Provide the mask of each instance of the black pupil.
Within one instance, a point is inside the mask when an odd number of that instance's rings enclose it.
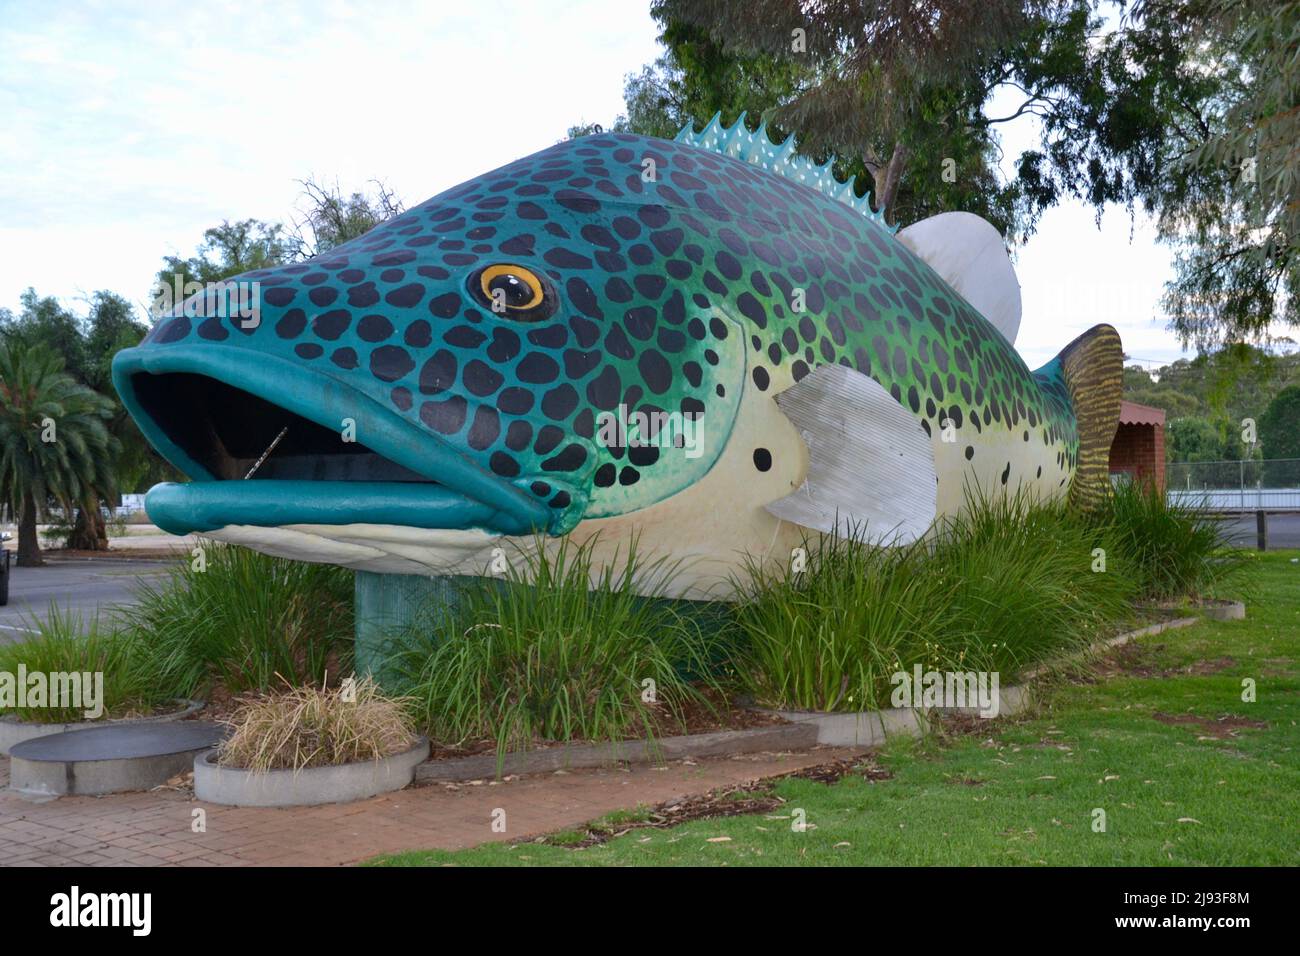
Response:
[[[505,273],[495,276],[489,280],[488,288],[494,300],[501,301],[508,307],[521,308],[529,305],[534,297],[533,290],[524,280],[513,274]]]

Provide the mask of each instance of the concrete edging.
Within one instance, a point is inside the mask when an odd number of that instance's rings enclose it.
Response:
[[[103,726],[180,720],[198,713],[207,704],[203,701],[188,700],[183,707],[166,713],[145,717],[110,720],[88,720],[60,723],[39,723],[20,720],[10,715],[0,715],[0,755],[9,755],[12,747],[27,740],[60,733],[81,731]]]
[[[817,743],[815,729],[795,724],[781,724],[767,727],[668,737],[654,741],[636,740],[613,743],[567,745],[536,751],[513,752],[506,754],[500,770],[502,775],[523,774],[607,766],[618,763],[650,763],[663,760],[809,748]],[[429,761],[416,768],[416,779],[421,782],[455,782],[496,777],[498,770],[498,758],[494,753],[468,757]]]
[[[333,766],[259,772],[239,768],[223,767],[214,762],[215,749],[205,751],[192,758],[195,797],[200,800],[221,805],[253,807],[277,807],[306,806],[350,802],[401,789],[412,783],[417,766],[427,759],[429,752],[428,738],[421,736],[412,748],[383,759]]]
[[[1246,616],[1246,608],[1244,602],[1238,601],[1226,601],[1219,604],[1204,605],[1194,609],[1211,620],[1222,621],[1243,620]]]

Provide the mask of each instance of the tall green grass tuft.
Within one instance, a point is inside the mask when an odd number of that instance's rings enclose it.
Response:
[[[854,531],[846,535],[835,534],[805,541],[806,563],[803,568],[766,566],[755,559],[747,563],[745,579],[735,582],[741,597],[735,608],[735,618],[742,635],[735,673],[742,689],[760,703],[776,707],[826,711],[867,709],[875,705],[900,661],[923,655],[932,637],[949,633],[955,624],[952,608],[953,584],[925,571],[926,551],[915,545],[890,549],[872,545]]]
[[[1039,505],[1023,496],[968,501],[964,514],[939,521],[925,540],[886,549],[856,533],[824,536],[806,543],[807,563],[803,571],[750,564],[735,613],[744,648],[735,668],[742,689],[760,702],[776,707],[825,711],[870,709],[889,705],[892,675],[918,665],[938,671],[995,671],[1008,683],[1022,670],[1054,653],[1087,645],[1125,620],[1136,588],[1122,561],[1095,572],[1094,548],[1104,545],[1105,531],[1070,515],[1062,505]]]
[[[1089,521],[1060,503],[1039,503],[1025,493],[1005,496],[968,497],[962,513],[938,521],[928,545],[927,571],[954,583],[953,608],[956,618],[949,640],[988,670],[1011,676],[1060,652],[1082,647],[1114,632],[1119,624],[1131,618],[1137,584],[1130,560],[1111,545],[1111,528],[1103,521]]]
[[[579,546],[566,538],[549,554],[541,546],[519,554],[501,580],[483,580],[460,595],[456,608],[430,608],[422,624],[406,634],[392,669],[401,694],[414,699],[415,718],[435,739],[454,745],[481,739],[496,740],[498,755],[549,741],[614,741],[639,737],[653,738],[665,727],[681,727],[688,705],[705,706],[704,696],[681,675],[706,671],[712,638],[673,602],[656,598],[671,581],[676,569],[664,560],[644,562],[632,542],[625,556],[616,557],[593,574],[593,540]],[[647,681],[654,681],[654,700],[643,699]]]
[[[1165,494],[1150,483],[1126,481],[1115,487],[1098,519],[1109,528],[1114,544],[1129,560],[1142,598],[1157,600],[1186,597],[1197,598],[1211,595],[1215,590],[1238,581],[1248,562],[1247,552],[1229,545],[1222,522],[1204,511],[1178,502],[1170,503]]]
[[[33,621],[34,635],[17,643],[0,645],[0,672],[17,677],[20,665],[25,666],[27,673],[41,672],[47,676],[56,673],[103,673],[103,718],[117,718],[145,714],[183,695],[164,678],[150,648],[130,632],[113,627],[95,616],[87,623],[79,613],[61,610],[53,604],[45,619]],[[0,707],[0,711],[26,721],[48,723],[75,722],[85,719],[85,707]]]
[[[353,573],[347,569],[267,556],[241,547],[209,543],[205,545],[205,570],[196,570],[192,562],[181,563],[162,584],[142,586],[139,604],[121,609],[120,625],[136,633],[156,654],[166,682],[188,697],[219,687],[231,694],[268,690],[288,683],[295,686],[323,684],[327,676],[350,673],[353,636]]]

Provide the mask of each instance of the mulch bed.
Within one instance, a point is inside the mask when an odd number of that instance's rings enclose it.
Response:
[[[1184,726],[1197,732],[1199,736],[1222,740],[1240,736],[1238,730],[1242,728],[1259,729],[1267,729],[1269,725],[1265,722],[1252,720],[1232,715],[1221,715],[1216,718],[1205,718],[1190,714],[1174,715],[1158,712],[1152,715],[1153,719],[1161,723],[1172,726]]]
[[[1234,657],[1224,656],[1170,668],[1161,668],[1157,663],[1158,656],[1167,648],[1167,644],[1142,644],[1131,642],[1112,649],[1095,661],[1089,670],[1074,676],[1073,681],[1080,684],[1095,684],[1115,677],[1130,676],[1145,678],[1183,676],[1205,676],[1219,673],[1234,666],[1237,662]]]
[[[741,785],[715,789],[700,795],[679,797],[646,810],[643,819],[607,824],[598,820],[571,831],[563,831],[562,836],[578,833],[583,834],[580,840],[557,839],[555,834],[539,837],[534,842],[574,849],[582,849],[600,844],[635,830],[670,828],[693,820],[716,819],[770,812],[781,807],[786,802],[774,792],[776,783],[788,779],[807,779],[830,785],[853,775],[871,783],[891,779],[892,773],[876,764],[870,754],[846,758]]]

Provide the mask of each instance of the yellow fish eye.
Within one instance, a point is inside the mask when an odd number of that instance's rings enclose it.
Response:
[[[482,269],[478,278],[479,291],[490,308],[498,314],[513,311],[531,310],[541,305],[545,297],[544,287],[541,279],[529,269],[515,264],[497,264]]]

